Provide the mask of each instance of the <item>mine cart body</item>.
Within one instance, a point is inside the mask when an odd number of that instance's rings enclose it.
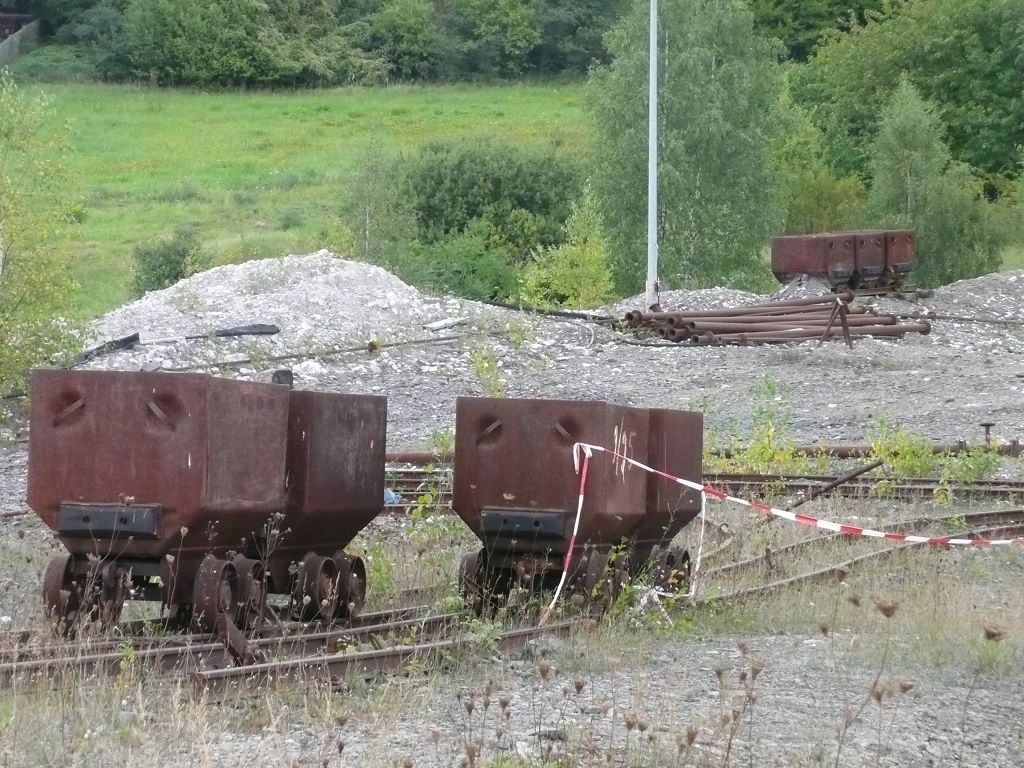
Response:
[[[545,570],[559,570],[570,543],[579,498],[580,478],[573,470],[573,445],[578,442],[599,445],[674,475],[699,483],[701,475],[702,417],[699,413],[638,408],[583,401],[459,398],[456,407],[456,438],[453,507],[482,542],[490,567],[523,568],[523,561],[540,562]],[[641,562],[655,545],[669,542],[700,510],[700,495],[652,474],[608,453],[596,453],[591,461],[576,542],[577,548],[605,551],[622,544]]]
[[[827,276],[833,285],[846,285],[854,275],[856,263],[855,250],[855,237],[849,233],[830,233],[821,236],[826,244]]]
[[[195,576],[205,557],[249,557],[267,565],[271,591],[287,591],[293,564],[309,552],[329,557],[350,541],[382,508],[386,402],[383,398],[291,391],[285,386],[231,380],[200,374],[139,373],[98,371],[37,370],[32,373],[28,503],[71,552],[70,575],[88,572],[94,562],[116,562],[141,592],[160,584],[159,597],[169,603],[188,602]]]
[[[288,565],[310,551],[331,554],[343,548],[380,513],[383,506],[387,404],[386,397],[303,391],[291,391],[288,421],[287,476],[288,497],[287,532],[272,558],[271,571],[276,583],[285,583]]]
[[[858,278],[858,283],[876,283],[882,275],[886,267],[886,233],[882,231],[874,231],[869,230],[854,232],[856,271]]]
[[[906,274],[914,269],[916,258],[916,245],[915,232],[911,230],[895,230],[886,232],[886,252],[887,268],[895,275]]]
[[[779,281],[785,283],[801,274],[824,276],[827,272],[827,259],[826,242],[822,237],[814,235],[775,236],[771,242],[771,262],[773,273]]]

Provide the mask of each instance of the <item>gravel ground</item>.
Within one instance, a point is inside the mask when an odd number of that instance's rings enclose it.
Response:
[[[95,323],[96,341],[140,331],[144,340],[200,333],[248,323],[276,323],[282,332],[271,338],[203,339],[146,345],[93,360],[88,367],[130,370],[192,368],[265,381],[276,367],[292,367],[299,387],[388,395],[390,449],[421,448],[452,425],[455,397],[500,392],[510,396],[602,399],[625,404],[704,409],[710,436],[742,442],[749,437],[754,411],[763,400],[766,374],[777,383],[778,407],[791,411],[790,435],[799,442],[863,442],[882,418],[934,440],[978,439],[981,421],[993,421],[998,438],[1024,438],[1024,337],[1021,327],[937,319],[930,335],[894,340],[859,339],[851,351],[840,343],[741,348],[637,346],[633,337],[587,321],[541,317],[467,301],[425,296],[382,270],[322,253],[213,269],[114,311]],[[485,661],[450,678],[394,682],[392,708],[368,709],[339,729],[294,714],[260,728],[232,729],[211,713],[205,733],[158,754],[146,747],[114,753],[126,765],[162,764],[171,754],[180,764],[215,765],[238,759],[307,765],[457,766],[465,755],[466,695],[475,689],[478,719],[486,680],[495,681],[483,743],[488,757],[507,755],[537,762],[570,749],[585,764],[604,764],[603,750],[611,743],[615,764],[676,765],[677,739],[691,723],[701,727],[687,764],[721,765],[729,728],[719,718],[732,708],[731,693],[721,693],[714,669],[725,664],[735,692],[738,670],[749,663],[729,638],[673,638],[628,655],[613,647],[587,646],[587,659],[572,645],[555,650],[550,682],[539,680],[536,660]],[[869,699],[863,716],[849,729],[839,766],[1024,766],[1024,680],[1018,658],[1010,675],[973,677],[964,665],[903,667],[913,689],[885,697],[882,708]],[[859,707],[877,671],[877,659],[851,653],[836,670],[822,637],[764,636],[754,631],[744,641],[765,660],[752,719],[747,712],[731,749],[736,765],[833,765],[844,706]],[[925,301],[872,300],[886,311],[1024,321],[1024,272],[992,275],[947,286]],[[0,519],[0,617],[37,594],[39,573],[54,544],[33,517]],[[0,442],[0,511],[24,509],[25,447]],[[764,299],[737,291],[715,289],[663,293],[664,308],[711,308]],[[496,736],[498,696],[509,696],[511,715],[504,736]],[[0,765],[34,764],[0,747]],[[7,436],[25,436],[24,420],[16,417],[5,426]],[[615,316],[639,305],[639,298],[603,310]],[[789,286],[786,296],[815,292],[820,286]],[[646,727],[626,732],[627,712]],[[424,326],[441,320],[459,323],[432,331]],[[340,757],[335,746],[339,736],[347,743]],[[268,358],[298,354],[297,359],[278,362]],[[428,338],[432,343],[388,346]]]

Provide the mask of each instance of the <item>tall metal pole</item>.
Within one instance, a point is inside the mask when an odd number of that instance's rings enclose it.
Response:
[[[657,204],[657,140],[658,136],[657,115],[657,42],[658,38],[657,29],[658,5],[656,0],[650,0],[649,47],[649,124],[648,157],[647,270],[645,310],[658,303],[657,276],[658,249]]]

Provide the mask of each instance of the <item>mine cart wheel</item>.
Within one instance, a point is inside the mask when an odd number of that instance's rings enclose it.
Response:
[[[338,569],[333,559],[310,552],[305,557],[299,567],[293,591],[293,597],[296,614],[301,621],[311,621],[317,618],[329,619],[334,616],[338,597],[337,585]]]
[[[656,546],[652,551],[649,562],[651,582],[654,587],[672,593],[684,592],[689,589],[691,573],[691,563],[688,551],[677,547],[672,547],[662,551]]]
[[[94,592],[97,604],[93,610],[98,616],[102,628],[106,631],[116,626],[119,620],[124,603],[128,595],[130,587],[130,574],[115,563],[109,562],[103,564],[99,569]]]
[[[478,616],[482,611],[484,597],[483,574],[483,564],[484,558],[482,550],[465,554],[461,559],[458,572],[458,586],[459,594]]]
[[[45,609],[53,624],[55,632],[63,636],[71,636],[74,632],[81,603],[81,591],[78,584],[74,582],[72,571],[72,558],[70,554],[55,557],[47,564],[43,578],[43,596]]]
[[[201,564],[195,578],[193,593],[193,607],[192,614],[194,622],[204,631],[211,632],[215,630],[218,617],[224,615],[233,619],[238,606],[239,586],[238,574],[233,563],[208,555]]]
[[[355,617],[361,612],[365,604],[367,587],[366,568],[361,558],[349,556],[342,551],[338,551],[333,558],[337,571],[337,603],[335,611],[335,617],[341,619]]]
[[[258,560],[247,558],[242,555],[237,555],[233,558],[232,563],[238,575],[238,601],[234,619],[235,625],[243,629],[256,629],[261,625],[264,614],[266,601],[265,576],[265,570],[263,564]]]

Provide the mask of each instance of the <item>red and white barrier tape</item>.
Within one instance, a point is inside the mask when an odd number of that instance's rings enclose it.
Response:
[[[606,448],[599,446],[582,443],[578,446],[589,453],[597,451],[606,453],[646,471],[675,482],[685,487],[700,491],[705,496],[746,506],[758,512],[774,516],[804,525],[818,528],[850,536],[869,537],[901,542],[927,544],[937,546],[967,546],[980,547],[1014,545],[1024,545],[1024,536],[1010,539],[971,539],[940,536],[924,536],[886,532],[828,521],[790,511],[778,509],[762,503],[734,497],[719,489],[673,476]]]
[[[581,476],[576,517],[560,580],[551,602],[543,614],[539,622],[542,627],[549,619],[553,612],[568,576],[583,507],[589,464],[594,452],[603,452],[643,470],[654,474],[701,493],[701,521],[700,540],[689,595],[694,595],[700,568],[704,533],[706,501],[708,496],[722,502],[727,501],[748,507],[760,513],[775,516],[792,522],[849,536],[875,538],[893,541],[948,547],[953,546],[982,547],[1006,545],[1024,545],[1024,537],[1008,539],[971,539],[892,533],[838,523],[780,509],[758,502],[735,497],[717,488],[677,477],[653,468],[610,449],[593,444],[577,443],[573,447],[573,457],[575,472]],[[580,460],[582,453],[582,471]]]

